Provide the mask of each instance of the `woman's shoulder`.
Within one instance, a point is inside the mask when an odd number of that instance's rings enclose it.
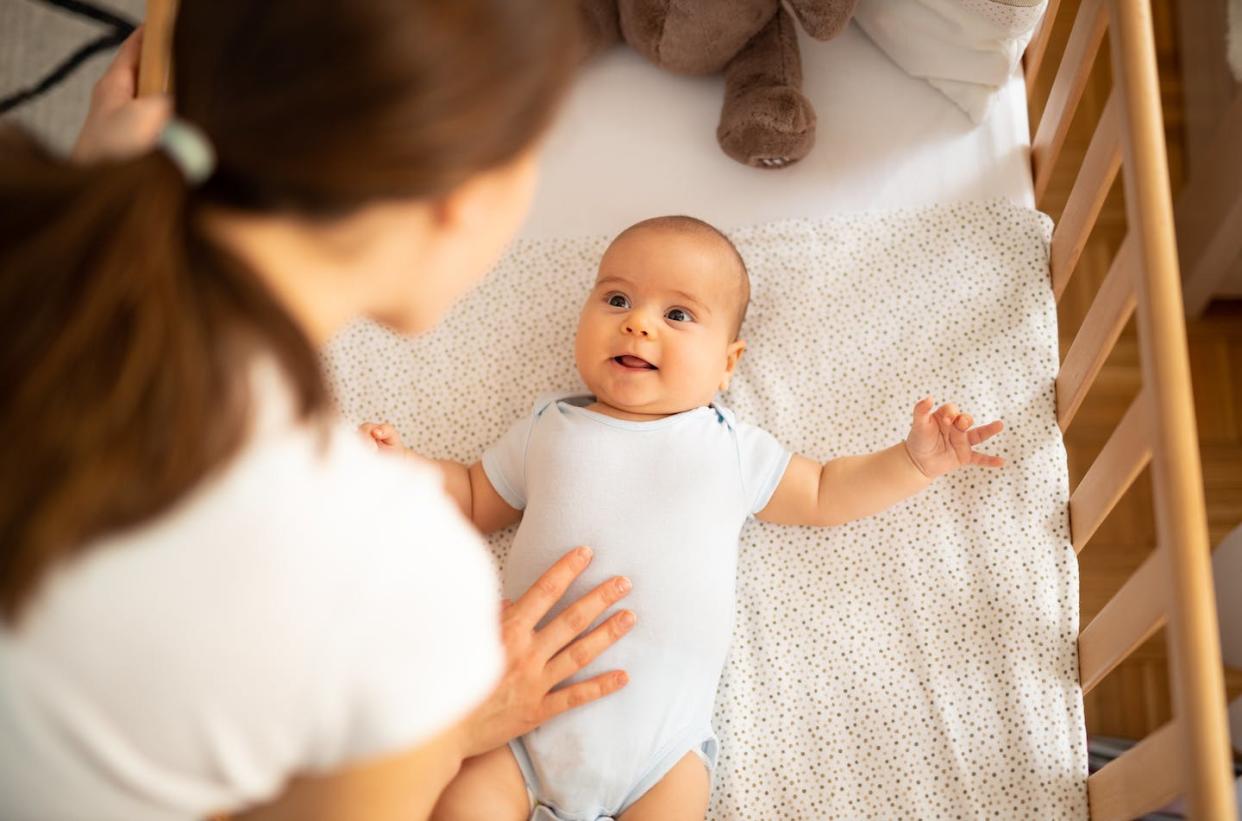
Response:
[[[226,500],[259,514],[279,512],[280,516],[321,521],[375,511],[382,505],[397,505],[408,511],[437,516],[456,508],[444,492],[442,475],[435,465],[380,452],[341,421],[335,421],[319,425],[297,425],[250,442],[229,468],[219,489]],[[264,483],[270,486],[267,493],[257,492]]]
[[[253,532],[271,534],[284,543],[293,532],[312,542],[334,545],[356,541],[365,533],[373,546],[399,542],[408,546],[414,530],[433,541],[461,534],[456,506],[444,491],[441,473],[434,465],[380,453],[340,419],[299,420],[286,381],[274,363],[259,360],[252,368],[253,414],[248,440],[231,461],[184,500],[182,521],[215,529],[216,522],[239,537],[242,522]]]
[[[9,668],[9,686],[54,715],[67,708],[56,696],[71,681],[78,699],[109,719],[119,736],[106,738],[77,727],[72,744],[155,751],[200,750],[178,765],[178,775],[226,804],[252,803],[271,795],[292,772],[323,769],[409,747],[445,728],[485,695],[501,669],[497,620],[498,582],[485,546],[443,492],[437,469],[376,453],[340,424],[325,431],[294,425],[253,438],[227,466],[159,518],[94,543],[47,580],[18,632],[0,631],[0,652]],[[217,765],[225,742],[248,763],[241,771],[222,776]],[[215,714],[215,733],[204,736],[203,704]],[[44,743],[33,737],[11,742],[14,749]]]
[[[472,591],[489,594],[488,583],[495,576],[484,544],[446,493],[437,467],[377,452],[341,423],[320,427],[301,424],[253,437],[228,464],[160,516],[136,527],[107,536],[85,549],[52,583],[69,599],[93,588],[150,600],[183,585],[197,592],[219,584],[234,604],[260,604],[275,589],[292,607],[314,607],[321,597],[375,599],[426,586],[429,568]]]

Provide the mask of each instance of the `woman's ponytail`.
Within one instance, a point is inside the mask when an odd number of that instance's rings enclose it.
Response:
[[[0,614],[13,620],[49,568],[96,537],[136,524],[167,509],[197,482],[236,452],[245,437],[249,406],[247,356],[260,350],[273,352],[292,378],[304,415],[324,407],[326,396],[313,347],[253,275],[198,233],[190,189],[180,170],[160,150],[126,161],[79,166],[55,157],[24,132],[0,130],[0,325],[7,340],[0,348],[0,439],[9,451],[0,462]]]
[[[327,408],[327,394],[316,351],[258,277],[199,230],[203,208],[329,221],[384,200],[438,198],[479,173],[509,163],[530,149],[551,121],[576,64],[580,20],[573,0],[324,0],[312,3],[268,3],[251,0],[180,0],[172,43],[175,113],[208,136],[216,157],[201,185],[192,187],[163,150],[123,162],[78,167],[53,156],[25,134],[0,129],[0,416],[0,594],[0,615],[15,618],[50,569],[105,535],[146,521],[165,511],[236,453],[247,435],[252,360],[270,356],[289,383],[301,419]],[[178,154],[187,174],[197,177],[195,164]]]

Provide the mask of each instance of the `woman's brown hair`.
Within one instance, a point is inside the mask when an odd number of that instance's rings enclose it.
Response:
[[[204,234],[199,217],[204,206],[332,219],[384,198],[435,198],[482,171],[502,165],[530,147],[551,119],[577,57],[576,16],[565,0],[326,0],[290,3],[249,0],[181,0],[172,49],[176,115],[200,127],[212,141],[219,163],[205,184],[191,189],[167,156],[157,150],[129,160],[77,166],[53,155],[23,131],[0,129],[0,325],[7,337],[0,351],[0,438],[9,452],[0,461],[0,613],[13,621],[51,568],[99,538],[159,516],[237,453],[246,438],[250,415],[250,364],[258,353],[270,354],[289,377],[300,420],[320,419],[329,404],[316,350],[254,273]]]

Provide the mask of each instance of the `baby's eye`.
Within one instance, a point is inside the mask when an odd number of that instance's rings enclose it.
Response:
[[[666,318],[674,322],[693,322],[693,317],[687,310],[680,308],[671,308],[665,314]]]
[[[623,294],[615,293],[607,296],[607,304],[612,307],[621,308],[628,308],[629,304],[628,299]]]

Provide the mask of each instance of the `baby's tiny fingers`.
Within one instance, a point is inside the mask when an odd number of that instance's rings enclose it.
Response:
[[[974,453],[971,464],[994,468],[1000,468],[1005,464],[1005,460],[1001,457],[988,454],[978,453]]]
[[[973,417],[966,413],[962,413],[955,418],[954,425],[958,430],[964,432],[970,429],[973,424]]]
[[[969,432],[969,441],[972,446],[980,444],[1003,430],[1004,426],[1002,420],[996,420],[992,422],[974,429]]]
[[[949,444],[960,464],[970,464],[972,454],[967,432],[960,425],[961,416],[946,419],[943,424]]]
[[[933,414],[932,418],[939,428],[942,435],[947,438],[953,431],[952,419],[944,413],[943,407]]]

